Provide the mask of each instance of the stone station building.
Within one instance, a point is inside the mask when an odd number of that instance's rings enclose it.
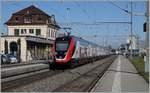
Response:
[[[8,33],[8,35],[2,35],[0,41],[0,49],[2,53],[7,54],[11,54],[9,53],[16,55],[18,59],[21,62],[25,62],[31,60],[44,60],[48,58],[48,52],[50,52],[52,48],[55,38],[59,36],[60,32],[59,31],[60,27],[56,23],[54,15],[52,15],[50,16],[38,8],[33,5],[30,6],[12,14],[11,18],[4,24],[7,25]]]

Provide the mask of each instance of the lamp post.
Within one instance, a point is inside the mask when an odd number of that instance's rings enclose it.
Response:
[[[145,62],[146,60],[145,65],[145,72],[149,72],[149,10],[150,6],[149,8],[150,3],[149,0],[147,2],[147,9],[146,16],[147,20],[146,33],[146,53],[147,51],[146,55],[146,59]]]
[[[130,13],[131,21],[131,42],[130,43],[131,47],[130,51],[131,55],[130,56],[132,61],[132,53],[133,55],[132,51],[133,53],[132,48],[133,43],[132,38],[133,34],[132,29],[133,31],[132,26],[132,22],[133,24],[132,19],[132,0],[131,1],[131,15]]]

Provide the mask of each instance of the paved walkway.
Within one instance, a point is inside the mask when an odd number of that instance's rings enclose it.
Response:
[[[133,65],[130,63],[128,59],[127,59],[123,56],[119,55],[118,58],[117,58],[106,72],[103,77],[99,80],[95,87],[92,90],[92,92],[112,92],[116,93],[117,91],[117,93],[124,92],[148,92],[149,90],[149,86],[143,78],[138,74],[137,73],[137,72]]]

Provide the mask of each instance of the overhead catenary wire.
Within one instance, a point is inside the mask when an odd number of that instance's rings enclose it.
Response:
[[[121,24],[129,24],[130,26],[131,22],[99,22],[91,20],[93,21],[90,23],[79,22],[65,23],[60,23],[63,25],[68,24],[72,25],[76,25],[89,26],[95,26],[93,25],[98,26],[104,24],[108,24],[106,25],[113,24],[118,24],[116,25]],[[87,19],[91,19],[91,18],[88,14],[86,10],[79,5],[81,4],[79,4],[76,2],[75,2],[77,6],[81,9],[86,16],[87,17],[89,18]],[[129,14],[131,14],[131,12],[125,9],[121,8],[121,7],[116,5],[115,3],[114,5],[119,8],[125,12]],[[92,35],[94,36],[90,35],[92,36],[80,36],[82,37],[86,38],[84,37],[91,38],[96,38],[101,36],[99,35]],[[120,38],[120,37],[124,38],[121,36],[112,36],[115,37]],[[126,38],[126,37],[127,36],[123,37]],[[116,39],[119,40],[121,39]],[[105,42],[106,43],[106,39]],[[107,41],[107,43],[108,43],[108,42]],[[105,45],[106,45],[107,44],[105,44]]]
[[[119,25],[126,24],[131,24],[131,22],[93,22],[89,23],[81,22],[67,22],[69,23],[65,22],[59,22],[60,25],[82,25],[86,26],[93,25],[97,25],[110,24],[117,24],[115,25],[121,24]]]
[[[63,29],[68,35],[68,31],[67,30],[71,28],[67,27],[63,26],[65,25],[59,23],[58,21],[57,23],[60,27],[60,29]],[[59,13],[58,10],[51,7],[51,9],[55,11],[55,13],[56,11],[58,15],[64,19],[64,17],[67,21],[67,19],[65,15],[61,15],[60,11]],[[63,4],[63,0],[61,2],[61,4]]]
[[[83,8],[82,8],[78,2],[74,1],[77,6],[78,7],[79,7],[88,18],[89,19],[92,21],[94,20],[88,15],[87,11]],[[94,21],[95,23],[95,20]]]
[[[98,26],[103,24],[107,24],[105,25],[110,24],[118,24],[116,25],[123,24],[130,24],[130,22],[125,23],[127,22],[96,22],[93,20],[91,18],[92,16],[89,15],[88,10],[85,9],[87,8],[81,7],[81,3],[80,5],[77,1],[77,3],[79,6],[78,6],[83,12],[86,16],[86,18],[87,16],[89,20],[90,19],[93,21],[95,22],[93,22],[89,23],[79,22],[70,22],[69,25],[78,25],[89,26],[93,26],[98,25]],[[53,7],[54,11],[58,12],[56,13],[60,15],[61,18],[62,16],[64,19],[64,15],[60,13],[61,12],[56,9],[54,8]],[[69,23],[62,23],[60,21],[60,24],[59,23],[57,24],[61,25],[61,27],[62,27],[66,26],[64,25]],[[121,8],[120,5],[119,7]],[[122,10],[124,10],[123,8]],[[62,1],[63,3],[63,0]],[[116,5],[117,5],[117,4],[116,3]],[[125,10],[126,10],[126,9],[125,8]],[[94,27],[94,29],[95,29],[95,28]],[[86,31],[86,30],[85,29],[85,31]]]
[[[116,24],[114,25],[118,24],[116,25],[121,24],[131,24],[131,22],[104,22],[96,21],[91,18],[91,15],[90,17],[87,11],[87,10],[82,7],[81,6],[78,2],[75,2],[75,3],[79,9],[83,10],[82,11],[89,20],[91,20],[91,22],[87,23],[88,22],[84,23],[86,22],[59,22],[59,25],[63,26],[61,27],[70,26],[68,25],[73,26],[73,25],[76,26],[74,25],[80,26],[78,25],[83,26],[99,26],[105,24]],[[100,35],[93,35],[94,38],[100,37]],[[67,7],[67,12],[71,11],[70,10],[70,7]],[[87,36],[83,35],[85,36],[80,36],[83,37],[85,38]],[[118,37],[118,36],[112,36],[114,37]],[[88,36],[91,37],[92,39],[92,36]],[[122,36],[119,36],[119,38],[120,37]]]
[[[123,11],[129,14],[131,14],[131,12],[126,9],[123,8],[116,4],[112,1],[109,1],[110,3]]]
[[[112,1],[109,1],[110,3],[120,9],[126,13],[131,15],[132,14],[134,16],[146,16],[146,14],[144,13],[134,13],[132,10],[132,12],[127,9],[125,9],[121,7]]]

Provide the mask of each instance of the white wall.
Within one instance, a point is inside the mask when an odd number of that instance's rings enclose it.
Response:
[[[57,35],[59,31],[55,29],[48,27],[47,31],[47,35],[48,39],[56,40],[54,39],[59,36],[57,36]]]
[[[136,36],[132,36],[132,43],[129,47],[130,50],[132,45],[132,49],[138,49],[138,42],[139,42],[137,37]],[[128,40],[127,38],[127,43],[130,43],[131,39],[131,36],[129,36]]]
[[[47,29],[47,25],[18,25],[16,26],[8,26],[8,35],[14,35],[14,29],[19,29],[19,35],[27,35],[36,36],[36,29],[41,29],[41,37],[47,38],[46,37],[46,35],[47,31],[46,33]],[[26,34],[21,34],[21,29],[26,29]],[[34,34],[29,33],[29,29],[34,29]]]
[[[27,53],[26,52],[27,48],[27,44],[25,38],[25,37],[2,37],[0,41],[1,41],[0,44],[1,42],[0,46],[0,48],[1,46],[0,51],[5,51],[4,43],[6,39],[8,43],[8,53],[10,53],[10,47],[9,47],[11,42],[18,42],[16,41],[20,38],[21,42],[21,53],[20,57],[21,55],[21,60],[24,61],[26,61],[26,57]]]
[[[0,38],[0,52],[1,54],[3,50],[3,54],[5,49],[3,48],[5,48],[4,45],[5,39],[4,38]]]
[[[55,29],[53,29],[49,27],[46,26],[48,25],[18,25],[16,26],[8,26],[8,35],[14,35],[14,29],[19,29],[19,35],[22,36],[20,35],[25,35],[36,36],[36,29],[41,29],[41,37],[50,39],[55,40],[55,39],[58,35],[58,33],[59,31]],[[0,51],[2,52],[3,50],[3,53],[5,49],[4,49],[5,47],[4,46],[5,38],[8,42],[8,53],[10,53],[10,51],[9,46],[10,42],[15,41],[16,43],[19,38],[21,39],[21,59],[22,61],[26,61],[28,57],[27,56],[27,43],[25,39],[25,37],[16,37],[18,36],[14,37],[8,36],[9,37],[4,37],[0,38]],[[21,34],[21,29],[26,29],[26,34]],[[34,29],[34,33],[33,34],[29,33],[29,29]],[[50,31],[50,34],[48,35],[49,32],[47,31]],[[52,34],[53,32],[53,36]]]
[[[59,31],[55,29],[48,27],[46,26],[48,25],[21,25],[19,26],[8,26],[8,35],[14,35],[14,29],[19,29],[19,35],[27,35],[36,36],[36,29],[41,29],[41,37],[47,38],[50,39],[55,40],[56,37],[58,37],[58,33]],[[21,29],[26,29],[26,34],[21,34]],[[29,29],[34,29],[34,33],[33,34],[29,33]]]

